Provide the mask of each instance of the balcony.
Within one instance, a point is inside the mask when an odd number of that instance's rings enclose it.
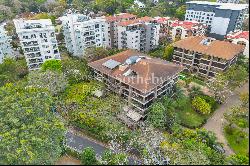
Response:
[[[200,63],[208,65],[210,64],[210,60],[209,59],[205,59],[201,58],[199,62]]]
[[[213,61],[211,66],[222,69],[226,68],[227,65],[225,64],[223,64],[219,62],[215,62]]]

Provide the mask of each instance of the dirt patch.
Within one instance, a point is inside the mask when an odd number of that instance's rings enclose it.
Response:
[[[81,164],[80,160],[76,159],[76,158],[66,155],[62,156],[55,164],[56,165],[81,165]]]

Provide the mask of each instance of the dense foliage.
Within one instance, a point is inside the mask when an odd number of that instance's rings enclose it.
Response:
[[[196,96],[192,101],[192,105],[194,109],[202,114],[210,114],[211,111],[211,107],[205,100],[200,97]]]
[[[84,165],[96,165],[98,163],[96,158],[96,154],[93,148],[85,148],[82,153],[81,156],[81,163]]]
[[[8,84],[0,88],[0,147],[1,151],[0,156],[0,164],[7,164],[53,164],[59,157],[62,151],[61,147],[64,136],[64,129],[63,124],[51,113],[52,98],[47,91],[40,89],[25,86],[20,83],[17,83],[20,85]]]
[[[46,61],[42,64],[41,69],[43,71],[49,70],[54,71],[58,71],[58,72],[62,71],[62,67],[61,60],[48,60]]]
[[[28,70],[25,59],[17,60],[17,61],[14,59],[5,58],[2,64],[0,64],[0,86],[2,86],[6,83],[15,82],[21,79],[28,74]]]

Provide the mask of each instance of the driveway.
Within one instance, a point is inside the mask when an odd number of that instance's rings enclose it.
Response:
[[[66,146],[71,148],[80,153],[82,152],[84,148],[91,147],[94,149],[98,157],[102,155],[104,151],[109,150],[105,146],[100,144],[95,141],[81,135],[81,136],[76,134],[71,131],[67,131],[66,134],[66,143],[65,141]],[[135,165],[135,160],[129,157],[128,160],[129,161],[128,164],[131,165]]]
[[[233,150],[228,146],[226,138],[224,136],[223,128],[223,124],[225,120],[224,117],[224,113],[231,108],[236,105],[242,104],[241,103],[239,98],[239,94],[243,92],[248,92],[249,90],[249,82],[248,82],[241,87],[236,89],[232,95],[228,98],[224,104],[222,104],[218,110],[216,110],[212,117],[209,118],[207,122],[203,127],[204,128],[215,133],[215,134],[218,139],[218,141],[224,144],[225,154],[228,155],[234,154]]]

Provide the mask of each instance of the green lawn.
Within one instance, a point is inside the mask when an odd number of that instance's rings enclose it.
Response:
[[[250,137],[245,133],[236,128],[229,128],[227,125],[224,130],[226,138],[230,147],[233,149],[236,154],[247,155],[248,157],[249,151],[249,141],[248,137]]]
[[[183,106],[183,108],[177,110],[177,116],[179,123],[180,124],[186,127],[191,128],[200,128],[206,121],[206,119],[210,116],[208,115],[202,115],[192,109],[191,103],[188,98],[187,100]]]

